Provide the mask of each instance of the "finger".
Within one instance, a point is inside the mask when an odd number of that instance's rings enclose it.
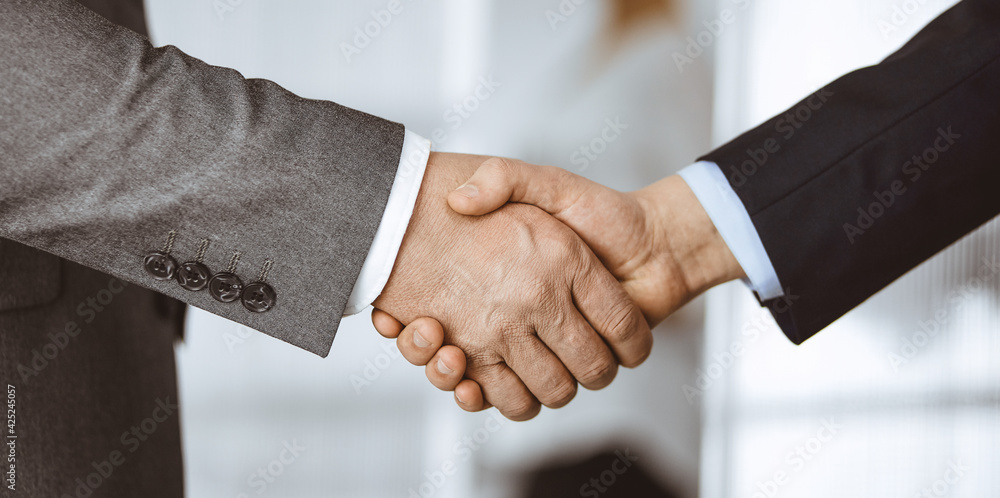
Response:
[[[597,185],[589,180],[556,167],[535,165],[516,160],[503,158],[490,158],[484,162],[467,182],[448,195],[448,202],[451,208],[458,213],[468,215],[481,215],[494,211],[508,202],[518,202],[534,205],[554,215],[566,209]]]
[[[602,338],[576,309],[572,308],[571,312],[561,321],[562,325],[558,328],[543,326],[539,327],[538,336],[559,359],[578,382],[586,388],[593,390],[604,388],[612,382],[618,370],[618,360]]]
[[[391,339],[397,337],[404,328],[403,324],[387,313],[374,307],[371,316],[372,322],[376,330],[383,336]]]
[[[404,328],[397,340],[397,347],[402,354],[411,364],[419,366],[426,365],[443,344],[444,334],[442,326],[433,318],[422,317],[415,320]]]
[[[541,340],[534,336],[530,336],[526,340],[520,341],[516,348],[508,354],[507,364],[522,381],[539,402],[550,408],[558,408],[566,405],[575,397],[577,390],[577,385],[576,381],[560,360]]]
[[[595,256],[592,256],[591,269],[573,279],[572,290],[574,299],[580,312],[593,328],[605,341],[614,353],[619,363],[625,367],[632,368],[642,363],[651,353],[653,337],[649,325],[641,311],[629,297],[621,285],[597,260]]]
[[[498,363],[469,369],[468,376],[480,385],[486,402],[496,407],[506,418],[516,421],[524,421],[535,417],[540,411],[541,405],[511,368],[503,363]]]
[[[471,379],[463,379],[456,387],[454,392],[456,403],[463,409],[470,412],[478,412],[490,408],[492,405],[485,401],[482,389],[478,383]]]
[[[463,351],[455,346],[447,345],[440,348],[434,356],[427,363],[425,372],[428,379],[436,388],[446,391],[451,391],[455,389],[463,378],[466,368],[466,357]]]

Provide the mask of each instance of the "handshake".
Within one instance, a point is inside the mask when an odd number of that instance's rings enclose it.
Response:
[[[495,406],[511,420],[527,420],[538,414],[542,405],[556,409],[573,400],[579,384],[588,389],[602,389],[614,379],[619,365],[630,368],[640,365],[652,351],[651,328],[697,295],[716,285],[745,275],[694,194],[681,177],[671,176],[634,193],[621,193],[555,167],[533,165],[514,160],[432,152],[412,217],[387,284],[374,304],[373,323],[381,335],[395,339],[403,356],[414,365],[426,365],[426,376],[437,388],[454,391],[458,405],[471,412]]]

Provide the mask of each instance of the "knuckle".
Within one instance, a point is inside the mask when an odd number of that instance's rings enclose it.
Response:
[[[509,177],[514,171],[515,164],[514,161],[508,158],[500,157],[491,157],[484,162],[481,167],[490,173],[498,175],[505,178]]]
[[[534,333],[526,313],[511,313],[498,320],[498,326],[490,328],[491,334],[490,342],[485,348],[494,362],[508,361],[516,355],[521,354],[525,347],[530,344],[530,339]]]
[[[560,167],[544,165],[546,166],[539,166],[541,173],[555,182],[560,186],[572,179],[576,178],[576,176],[565,169]]]
[[[561,340],[566,341],[572,340],[569,336],[576,335],[562,333],[561,331],[565,330],[570,321],[569,315],[568,305],[552,301],[550,292],[549,299],[535,301],[535,306],[541,305],[538,327],[560,332]]]
[[[613,304],[602,325],[603,335],[610,341],[614,343],[622,343],[629,342],[641,338],[642,334],[648,331],[648,326],[641,317],[641,314],[635,312],[634,305],[630,302],[623,301],[616,304]]]
[[[579,381],[586,387],[593,389],[600,389],[610,384],[616,376],[618,368],[618,364],[610,358],[602,358],[588,367],[581,375]]]
[[[583,331],[571,330],[566,333],[560,334],[559,339],[560,343],[558,346],[561,351],[565,351],[565,354],[570,355],[567,359],[571,361],[574,359],[583,358],[591,353],[590,343],[585,338]]]
[[[558,230],[551,239],[546,241],[552,245],[554,249],[553,254],[562,259],[570,258],[574,261],[581,262],[587,260],[583,256],[587,253],[584,246],[577,235],[570,229],[564,225],[552,225]]]
[[[499,376],[499,372],[502,368],[502,360],[501,356],[492,350],[487,350],[477,349],[473,351],[466,351],[466,372],[465,377],[475,381],[480,384],[495,382]]]
[[[539,238],[540,255],[539,264],[544,266],[551,274],[559,273],[567,280],[580,277],[597,267],[592,265],[587,254],[588,250],[576,234],[567,227],[557,220],[553,219],[552,229]]]
[[[579,189],[580,177],[573,173],[563,168],[554,166],[543,166],[543,174],[549,181],[553,187],[559,191],[566,192],[572,192]]]
[[[512,307],[508,301],[503,307],[497,306],[490,311],[483,324],[482,332],[475,340],[478,351],[482,353],[484,357],[494,363],[501,361],[510,354],[512,339],[522,335],[525,328],[525,321],[520,310]],[[500,296],[506,301],[506,296]],[[468,349],[459,345],[464,350]]]
[[[606,358],[610,356],[610,352],[604,342],[599,340],[588,325],[579,323],[571,323],[569,332],[561,334],[560,339],[559,349],[569,356],[564,360],[577,364],[584,363],[595,358]],[[567,323],[572,320],[566,319]]]
[[[562,379],[549,388],[549,392],[544,397],[545,405],[551,408],[558,408],[566,405],[574,398],[577,392],[577,386],[576,382],[568,379]]]
[[[528,395],[523,395],[511,400],[506,409],[505,416],[512,420],[521,421],[531,419],[539,413],[541,406],[537,400]]]

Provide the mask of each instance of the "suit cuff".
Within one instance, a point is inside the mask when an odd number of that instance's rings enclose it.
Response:
[[[367,256],[344,311],[345,316],[358,313],[365,309],[380,295],[391,273],[417,199],[430,153],[431,142],[406,129],[399,165],[382,218]]]
[[[758,296],[760,300],[765,301],[783,296],[784,292],[774,268],[747,210],[716,163],[705,161],[700,161],[681,170],[679,174],[693,191],[747,276],[746,283]]]

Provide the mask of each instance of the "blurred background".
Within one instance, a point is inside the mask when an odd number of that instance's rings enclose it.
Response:
[[[792,346],[740,282],[719,287],[657,328],[654,354],[638,369],[620,372],[615,384],[600,392],[581,391],[572,404],[525,423],[505,422],[496,412],[464,413],[372,329],[368,312],[343,320],[330,357],[323,359],[193,308],[179,356],[187,492],[189,497],[695,497],[1000,496],[1000,353],[998,304],[1000,231],[995,220],[912,272],[802,346]],[[512,156],[562,167],[618,189],[633,190],[678,171],[705,152],[789,106],[845,72],[880,61],[955,1],[919,0],[512,0],[351,0],[145,0],[154,44],[172,44],[210,63],[235,68],[248,77],[268,78],[305,97],[330,100],[399,122],[433,141],[435,150]]]

